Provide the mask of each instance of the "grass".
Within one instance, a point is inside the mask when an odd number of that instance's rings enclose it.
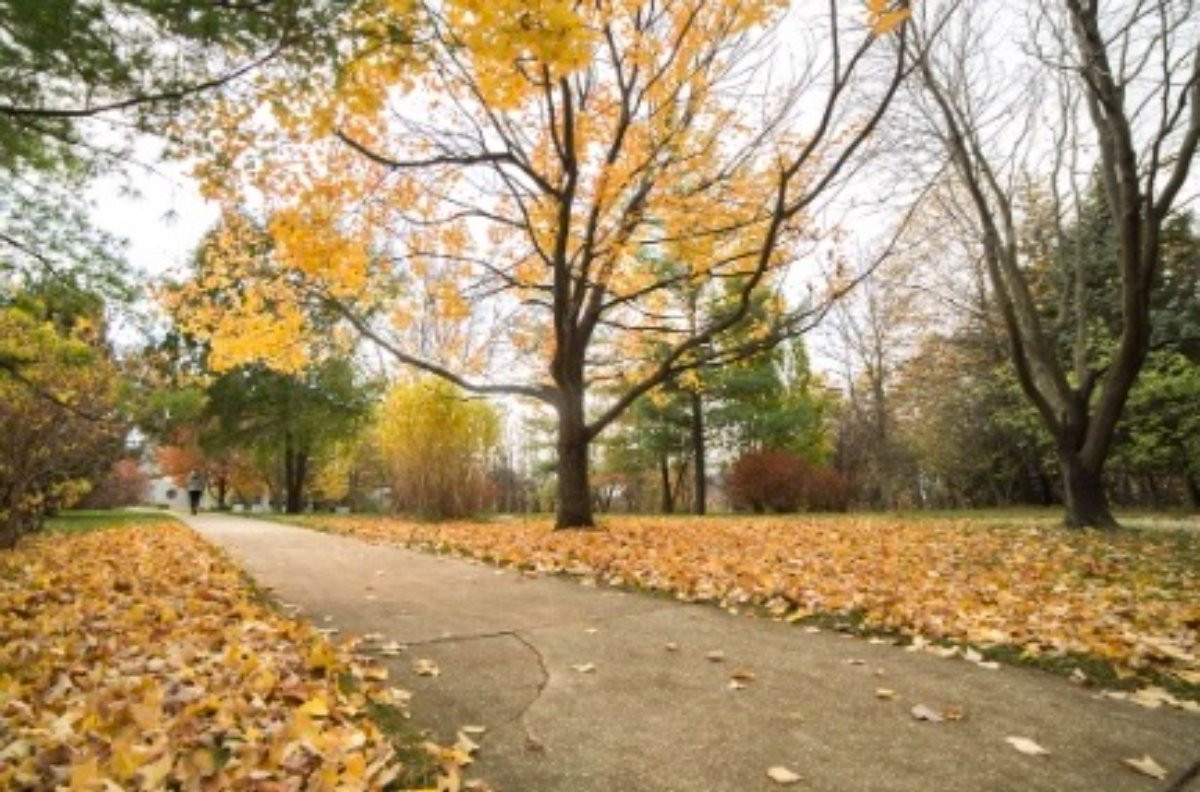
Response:
[[[149,524],[176,519],[169,511],[131,510],[75,510],[62,512],[46,520],[45,527],[47,531],[58,533],[75,533],[126,527],[142,524]]]

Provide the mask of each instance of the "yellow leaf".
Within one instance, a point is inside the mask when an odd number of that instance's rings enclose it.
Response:
[[[871,24],[872,32],[878,36],[883,36],[888,34],[894,30],[911,16],[911,9],[904,8],[893,11],[885,12],[875,17]]]
[[[299,707],[298,713],[312,717],[328,717],[329,713],[329,709],[326,700],[322,697],[316,697],[309,700]]]

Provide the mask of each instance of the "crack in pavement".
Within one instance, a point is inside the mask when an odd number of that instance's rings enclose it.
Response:
[[[505,630],[488,633],[441,637],[418,642],[403,643],[405,649],[422,646],[504,638],[512,638],[533,654],[541,674],[541,678],[532,697],[510,718],[500,725],[505,726],[519,721],[526,737],[526,749],[533,751],[544,751],[544,745],[534,734],[525,719],[529,712],[540,698],[548,686],[551,675],[545,657],[537,646],[528,638],[516,630]],[[535,626],[535,630],[544,628]]]
[[[489,632],[449,635],[415,641],[396,640],[403,648],[407,648],[482,640],[515,636],[520,631],[531,633],[547,630],[564,629],[576,626],[609,624],[622,620],[648,616],[670,610],[672,606],[665,606],[661,608],[598,618],[539,624],[521,628],[513,628]]]
[[[510,631],[509,636],[516,640],[533,653],[542,673],[542,677],[533,696],[515,716],[506,721],[504,725],[519,721],[525,733],[527,750],[536,751],[544,751],[544,744],[537,739],[525,718],[534,704],[538,701],[549,684],[550,674],[543,654],[531,641],[516,631]]]

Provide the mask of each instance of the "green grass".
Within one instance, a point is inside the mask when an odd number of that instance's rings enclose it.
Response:
[[[125,527],[136,525],[153,523],[176,519],[169,511],[99,510],[76,510],[63,512],[46,520],[45,527],[47,531],[59,533],[74,533]]]

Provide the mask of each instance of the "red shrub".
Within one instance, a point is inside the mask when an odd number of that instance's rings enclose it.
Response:
[[[727,475],[727,486],[734,508],[750,509],[756,512],[831,511],[845,511],[850,498],[850,486],[848,480],[837,471],[812,465],[799,456],[787,452],[767,450],[747,453],[738,459],[731,467]]]

